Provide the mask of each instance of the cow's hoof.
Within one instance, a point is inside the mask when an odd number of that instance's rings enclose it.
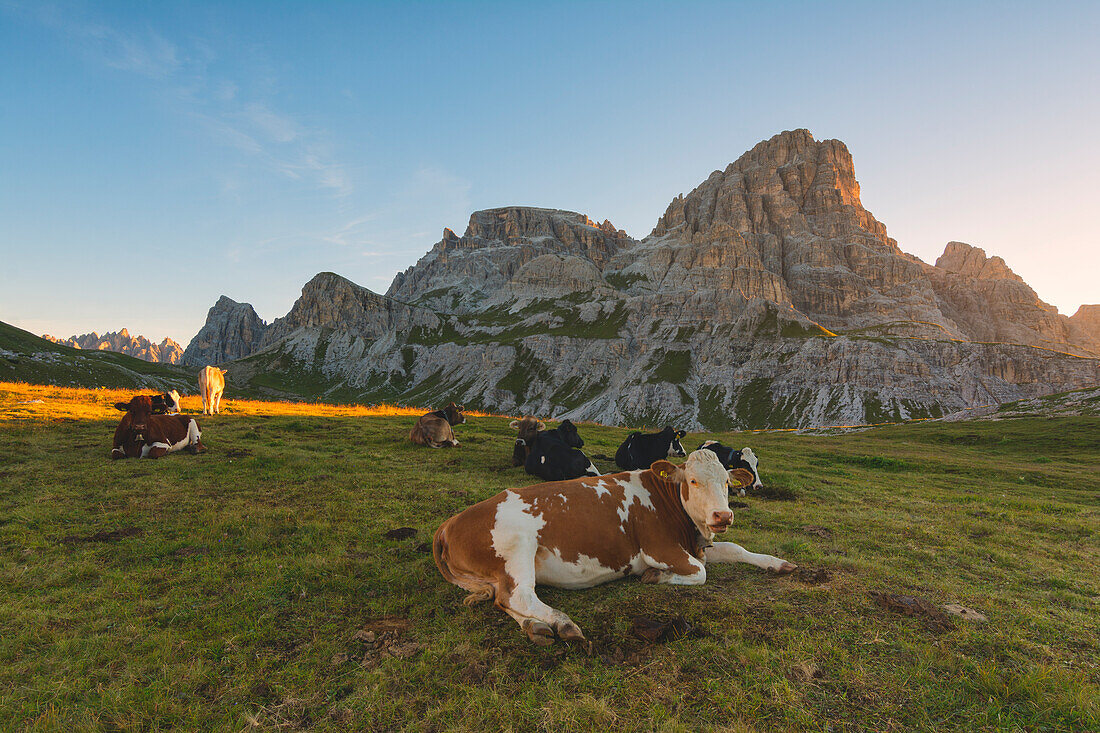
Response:
[[[640,576],[641,583],[654,584],[659,582],[661,575],[661,571],[655,568],[649,567]]]
[[[557,628],[558,636],[565,641],[585,641],[585,637],[580,629],[575,623],[567,622],[568,623],[559,624]]]
[[[777,568],[770,568],[768,572],[775,575],[785,575],[797,570],[798,566],[792,563],[785,561]]]
[[[555,642],[553,629],[547,623],[531,619],[524,621],[523,628],[531,641],[536,644],[542,646],[548,646]]]

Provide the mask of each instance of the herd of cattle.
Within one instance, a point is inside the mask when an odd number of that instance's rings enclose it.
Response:
[[[158,458],[170,453],[186,449],[195,455],[207,449],[201,442],[201,431],[195,419],[180,415],[180,394],[175,389],[163,394],[134,396],[130,402],[115,402],[115,408],[125,413],[116,429],[110,458],[115,459],[132,458]],[[225,384],[224,377],[225,371],[208,365],[198,373],[198,384],[203,406],[203,414],[214,414],[220,411],[220,403]]]
[[[566,614],[543,603],[534,592],[537,584],[583,589],[632,574],[649,583],[698,584],[705,582],[707,562],[744,562],[780,575],[797,569],[794,564],[770,555],[753,553],[734,543],[714,541],[715,535],[729,528],[733,515],[728,502],[730,488],[761,487],[757,458],[748,447],[738,451],[709,439],[688,456],[680,441],[687,433],[670,427],[654,434],[630,433],[613,458],[620,471],[603,475],[581,449],[585,443],[569,419],[552,429],[531,416],[510,423],[517,432],[511,462],[544,481],[526,488],[506,490],[449,518],[436,531],[432,545],[436,565],[445,579],[469,592],[465,604],[490,600],[512,617],[535,644],[584,639],[582,631]],[[125,413],[116,430],[110,458],[154,458],[185,449],[195,454],[205,450],[196,419],[180,414],[179,394],[174,391],[159,395],[140,395],[114,406]],[[453,404],[420,417],[408,437],[414,444],[439,448],[459,446],[453,428],[466,422],[460,405]],[[199,374],[204,413],[218,412],[225,372],[208,366]],[[681,466],[669,462],[672,457],[687,457]]]
[[[565,613],[542,602],[536,594],[536,584],[582,589],[634,574],[646,583],[703,584],[708,562],[747,563],[777,574],[793,572],[798,566],[780,558],[748,551],[733,542],[715,542],[714,537],[728,528],[734,518],[727,499],[730,488],[761,487],[757,458],[748,447],[739,451],[709,440],[688,456],[680,441],[687,433],[670,427],[654,434],[630,433],[614,457],[621,471],[603,476],[581,449],[585,443],[569,419],[552,430],[535,417],[525,417],[510,424],[517,431],[512,462],[545,481],[525,488],[505,490],[447,519],[433,537],[433,556],[445,580],[469,592],[466,605],[489,600],[515,620],[531,641],[544,646],[559,639],[584,641],[583,631]],[[434,447],[459,446],[452,427],[465,422],[461,406],[453,404],[421,417],[409,435],[413,443]],[[671,463],[667,458],[687,456],[682,466]]]
[[[512,459],[513,466],[523,466],[526,472],[547,481],[563,481],[588,476],[601,476],[600,472],[582,450],[584,443],[575,425],[567,418],[556,428],[547,430],[544,422],[532,416],[510,422],[510,428],[517,430]],[[687,455],[680,441],[687,433],[669,426],[655,434],[631,433],[617,450],[614,460],[619,468],[626,471],[647,469],[657,460]],[[451,402],[444,409],[428,413],[419,418],[409,435],[412,443],[436,448],[459,446],[452,427],[465,423],[462,407]],[[758,472],[758,459],[749,447],[739,451],[708,439],[698,449],[713,452],[728,471],[741,470],[738,487],[744,496],[744,486],[762,487]]]

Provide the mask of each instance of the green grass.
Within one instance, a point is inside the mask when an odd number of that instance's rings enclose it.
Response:
[[[297,728],[324,730],[611,730],[1096,730],[1100,725],[1100,418],[1069,418],[894,426],[840,436],[816,437],[787,434],[693,434],[683,441],[690,451],[707,437],[755,449],[764,483],[789,491],[787,502],[747,496],[726,539],[832,574],[824,585],[768,576],[748,566],[712,566],[704,587],[644,586],[631,578],[584,591],[540,589],[541,599],[571,615],[593,642],[592,654],[576,646],[534,647],[507,616],[487,605],[464,607],[464,592],[443,582],[423,547],[442,519],[504,488],[533,482],[509,463],[514,435],[503,418],[474,418],[456,430],[463,445],[453,451],[418,448],[404,440],[413,418],[262,417],[227,414],[201,420],[209,452],[150,461],[108,461],[112,423],[102,421],[0,422],[0,730],[223,730]],[[945,633],[877,607],[866,593],[882,589],[967,605],[989,616],[987,624],[960,623]],[[407,659],[362,660],[367,650],[355,631],[382,617],[398,617],[422,650]],[[629,633],[633,616],[685,615],[701,635],[648,646]],[[588,453],[612,455],[627,429],[581,424]],[[113,541],[86,541],[93,533],[136,527]],[[408,540],[386,540],[384,532],[404,525],[417,530]],[[829,529],[828,538],[802,530],[811,525]]]
[[[675,351],[665,351],[656,356],[649,364],[653,368],[648,381],[655,383],[662,383],[681,384],[686,381],[691,370],[692,360],[691,352],[686,350],[679,350]]]

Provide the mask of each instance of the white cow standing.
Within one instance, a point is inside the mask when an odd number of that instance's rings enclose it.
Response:
[[[203,405],[203,414],[215,414],[219,412],[221,398],[225,384],[224,376],[228,371],[211,366],[206,366],[198,373],[198,386]]]

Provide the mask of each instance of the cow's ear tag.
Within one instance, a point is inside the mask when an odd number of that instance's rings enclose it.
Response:
[[[668,472],[664,470],[663,469],[660,473],[660,476],[663,478],[667,478],[668,476]]]

